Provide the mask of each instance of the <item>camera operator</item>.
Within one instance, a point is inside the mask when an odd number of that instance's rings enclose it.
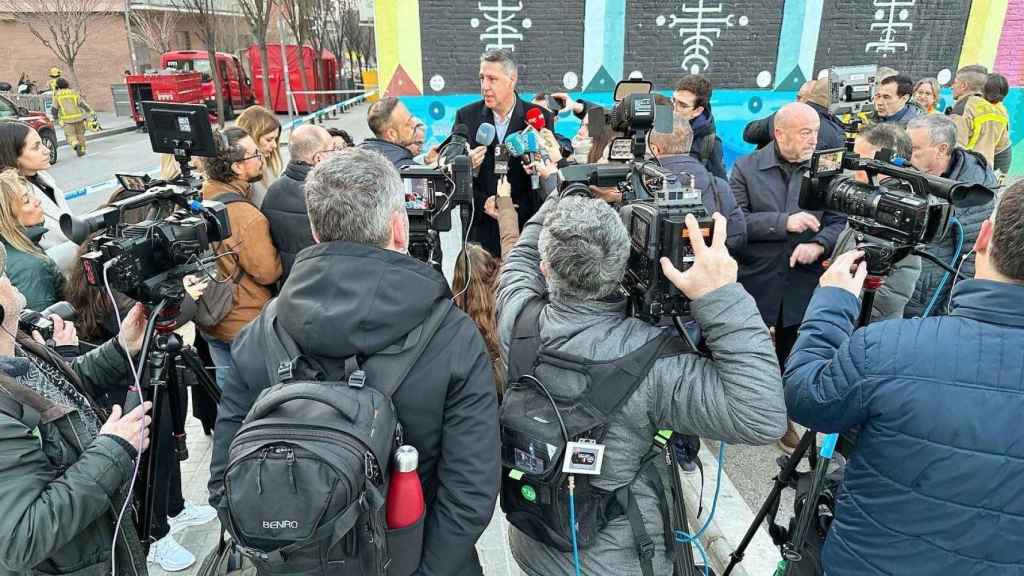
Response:
[[[915,289],[917,281],[921,273],[921,258],[917,255],[910,255],[895,263],[893,270],[887,276],[884,283],[877,291],[873,302],[872,321],[903,318],[905,308]],[[886,150],[903,159],[910,159],[912,152],[912,145],[909,137],[905,130],[894,124],[876,124],[863,129],[856,137],[853,152],[864,158],[874,158],[879,151]],[[847,226],[839,236],[832,254],[833,259],[846,252],[857,249],[857,232]],[[866,173],[859,171],[853,175],[859,182],[869,182]],[[885,176],[880,176],[879,183],[884,182]]]
[[[219,256],[217,266],[222,278],[235,283],[232,307],[216,326],[201,327],[216,367],[217,384],[222,390],[234,375],[231,353],[231,343],[243,327],[257,317],[262,308],[271,297],[270,288],[282,275],[281,261],[271,237],[268,220],[251,201],[252,184],[261,181],[264,173],[262,155],[253,139],[241,128],[228,128],[219,135],[216,156],[205,159],[206,179],[202,189],[203,199],[225,201],[232,234],[216,249]]]
[[[726,246],[732,253],[741,248],[746,242],[746,224],[742,212],[738,206],[727,181],[710,174],[699,160],[689,154],[693,136],[689,121],[681,117],[675,117],[673,121],[673,131],[667,134],[654,131],[649,135],[649,146],[660,164],[679,178],[679,183],[684,186],[689,185],[691,174],[695,186],[701,190],[703,203],[708,213],[718,212],[726,216],[727,224],[727,235]]]
[[[141,305],[134,307],[122,323],[120,336],[68,364],[54,351],[41,344],[38,332],[32,337],[18,330],[18,317],[26,301],[4,274],[0,279],[0,306],[4,312],[0,334],[0,510],[4,511],[0,549],[0,571],[37,574],[111,573],[111,552],[116,521],[124,503],[137,455],[149,445],[149,402],[124,415],[117,405],[108,416],[95,402],[96,395],[118,390],[123,395],[131,378],[125,350],[134,355],[141,347],[146,321]],[[115,549],[118,574],[147,574],[146,562],[129,512],[122,522]],[[53,315],[56,345],[77,345],[74,325]],[[0,272],[5,258],[0,248]]]
[[[919,170],[959,182],[979,184],[992,188],[996,187],[996,178],[981,154],[961,148],[957,144],[956,124],[948,117],[940,115],[929,115],[912,120],[907,131],[913,146],[912,165]],[[992,204],[970,208],[954,208],[954,215],[957,221],[943,238],[926,247],[926,251],[955,267],[962,266],[962,272],[969,276],[973,275],[974,264],[967,256],[980,231],[982,223],[991,213]],[[921,316],[927,310],[931,314],[945,314],[952,278],[945,271],[930,261],[922,261],[922,271],[914,294],[906,307],[906,316]],[[935,303],[928,309],[933,299]]]
[[[384,156],[398,169],[415,163],[414,155],[410,148],[415,144],[418,121],[397,97],[385,97],[371,105],[367,117],[368,124],[375,137],[366,139],[357,147],[376,152]]]
[[[665,276],[692,301],[692,314],[703,329],[715,360],[689,353],[658,358],[638,388],[615,414],[607,433],[603,470],[590,481],[594,487],[610,491],[629,485],[655,553],[650,559],[654,574],[671,574],[671,560],[667,554],[659,494],[650,475],[638,473],[657,429],[667,429],[733,443],[766,444],[781,436],[786,423],[778,367],[768,334],[752,299],[736,281],[736,264],[725,248],[726,220],[717,214],[711,246],[705,246],[695,218],[686,216],[695,255],[694,266],[682,274],[666,260],[661,261]],[[549,352],[581,356],[594,363],[621,359],[659,336],[663,330],[626,315],[626,302],[620,291],[630,250],[630,238],[618,214],[604,200],[571,196],[561,199],[553,194],[526,226],[502,269],[498,300],[499,332],[503,354],[508,358],[514,326],[530,301],[542,297],[546,303],[539,317],[540,342]],[[582,572],[591,576],[635,576],[644,573],[634,530],[625,515],[616,515],[580,556]],[[545,546],[513,527],[510,536],[512,551],[520,567],[531,576],[573,575],[573,555]],[[555,397],[578,392],[574,379],[547,379]]]
[[[452,296],[444,278],[432,268],[407,255],[408,225],[402,184],[393,166],[381,155],[357,148],[332,155],[311,171],[304,186],[316,245],[300,253],[276,303],[276,327],[289,333],[305,358],[314,359],[327,375],[344,374],[345,359],[357,355],[362,360],[374,356],[419,328],[436,308],[449,305]],[[492,517],[499,473],[495,382],[486,348],[474,322],[453,306],[392,399],[407,442],[419,451],[418,473],[423,485],[426,511],[422,559],[415,574],[464,576],[482,574],[474,545]],[[260,392],[270,384],[265,358],[271,326],[265,313],[240,333],[233,350],[240,377],[224,389],[213,450],[210,486],[211,504],[222,506],[229,445]],[[374,373],[371,367],[366,380],[372,385]]]
[[[892,320],[857,329],[858,299],[867,271],[858,251],[841,255],[822,277],[808,310],[785,374],[786,401],[793,419],[815,430],[832,434],[860,427],[856,448],[850,454],[831,529],[822,554],[823,569],[831,576],[874,574],[1009,574],[1024,571],[1024,519],[1020,514],[1019,479],[1024,472],[1024,454],[1017,432],[1024,403],[1020,390],[1024,333],[1024,183],[1018,183],[1003,194],[991,218],[984,222],[974,246],[977,256],[977,279],[963,280],[955,287],[951,316],[939,319]]]
[[[492,50],[482,55],[480,61],[480,84],[482,100],[462,107],[456,114],[455,125],[464,125],[468,129],[470,156],[475,174],[473,182],[474,200],[476,208],[470,230],[470,239],[479,243],[494,256],[500,256],[500,243],[497,222],[494,217],[486,215],[482,208],[489,199],[496,195],[499,176],[494,173],[496,146],[482,147],[475,140],[480,124],[489,123],[496,127],[496,143],[504,142],[507,135],[527,128],[526,117],[533,108],[541,113],[548,128],[554,124],[550,113],[519,98],[516,88],[518,76],[515,63],[510,52],[503,50]],[[508,160],[508,179],[512,187],[512,198],[518,209],[520,227],[534,214],[542,203],[543,196],[531,189],[531,180],[519,158],[513,157]]]
[[[797,102],[802,102],[813,108],[818,115],[820,122],[816,150],[824,150],[844,148],[846,139],[845,130],[838,120],[829,108],[831,100],[831,88],[829,79],[827,75],[822,79],[808,81],[803,85],[798,93]],[[755,120],[747,124],[744,130],[743,137],[745,141],[756,145],[761,148],[771,143],[774,137],[774,124],[775,112],[766,118]]]
[[[320,126],[305,124],[292,131],[289,137],[290,160],[282,177],[271,185],[260,210],[268,220],[273,242],[279,253],[283,267],[282,282],[287,279],[295,258],[299,251],[315,243],[308,225],[308,214],[303,186],[309,171],[336,150],[336,145],[329,132]]]

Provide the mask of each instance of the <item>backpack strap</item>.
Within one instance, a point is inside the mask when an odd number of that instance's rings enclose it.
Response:
[[[0,376],[0,412],[5,414],[23,423],[28,429],[33,430],[43,422],[50,422],[64,415],[68,410],[45,398],[30,388],[6,376]]]
[[[664,330],[660,335],[644,344],[641,348],[614,362],[591,366],[590,373],[592,379],[587,394],[593,406],[607,416],[614,414],[635,391],[646,378],[647,374],[659,358],[694,352],[685,341],[677,337],[668,330]]]
[[[535,366],[540,353],[541,344],[539,326],[539,315],[548,302],[540,297],[535,297],[528,300],[516,319],[509,348],[508,359],[507,382],[514,382],[522,375],[530,373]]]

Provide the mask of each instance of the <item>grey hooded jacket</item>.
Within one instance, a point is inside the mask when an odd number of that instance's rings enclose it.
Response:
[[[689,354],[657,360],[647,377],[611,423],[605,440],[606,450],[602,474],[592,482],[598,487],[610,490],[626,485],[635,477],[658,429],[665,429],[722,440],[728,443],[767,444],[782,436],[787,425],[780,372],[770,338],[752,297],[737,283],[729,284],[692,303],[693,316],[701,326],[716,361]],[[594,360],[609,360],[623,357],[659,335],[662,329],[625,316],[625,301],[569,301],[551,298],[540,316],[540,332],[544,347]],[[541,273],[538,241],[545,216],[558,200],[552,196],[525,226],[519,241],[504,263],[498,295],[498,322],[502,352],[506,359],[514,323],[527,301],[536,296],[548,298],[546,283]],[[595,543],[581,554],[581,570],[589,576],[639,576],[641,572],[632,532],[624,515],[610,521]],[[521,568],[531,576],[573,575],[572,556],[536,543],[513,527],[510,534],[512,552]],[[672,569],[666,553],[661,519],[654,490],[648,480],[639,480],[632,485],[649,534],[655,544],[654,573],[669,574]],[[557,396],[558,382],[548,384]]]

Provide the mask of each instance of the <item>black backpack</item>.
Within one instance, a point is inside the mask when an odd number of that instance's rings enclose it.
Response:
[[[260,574],[408,576],[418,568],[422,549],[423,519],[409,527],[389,532],[384,521],[391,455],[401,442],[401,429],[391,399],[447,315],[451,302],[436,307],[424,323],[394,344],[362,362],[354,357],[346,359],[343,378],[331,378],[314,358],[304,356],[289,335],[277,324],[276,299],[263,310],[270,328],[266,361],[274,385],[262,391],[230,445],[222,517],[238,549],[256,565]]]
[[[546,302],[536,298],[528,303],[516,321],[509,353],[509,383],[500,410],[502,466],[501,506],[509,522],[532,539],[563,552],[572,552],[568,496],[568,474],[563,471],[567,443],[577,441],[603,443],[611,418],[642,383],[657,358],[692,352],[685,343],[668,331],[626,356],[613,361],[597,362],[540,347],[539,316]],[[606,491],[592,485],[588,475],[575,475],[576,537],[580,550],[590,546],[610,520],[625,515],[630,523],[644,576],[653,576],[653,541],[647,532],[630,484],[613,491]],[[667,493],[657,469],[664,446],[652,441],[652,448],[642,462],[637,478],[645,477],[655,486],[664,527],[672,526]],[[665,529],[665,544],[670,556],[674,555],[675,539],[671,529]],[[559,381],[558,390],[552,391],[548,386]],[[567,389],[578,391],[565,396]]]

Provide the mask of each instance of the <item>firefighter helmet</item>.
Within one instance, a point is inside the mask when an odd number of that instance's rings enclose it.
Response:
[[[48,73],[50,78],[60,78],[62,74],[60,69],[56,67],[51,67]]]

